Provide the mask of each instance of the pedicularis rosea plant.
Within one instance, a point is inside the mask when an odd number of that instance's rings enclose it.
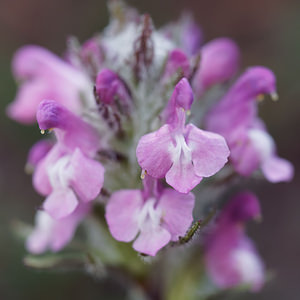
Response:
[[[107,28],[81,45],[75,38],[69,40],[63,59],[38,46],[25,46],[16,53],[13,60],[13,73],[20,83],[16,99],[8,108],[8,116],[24,124],[37,123],[45,138],[35,144],[29,153],[26,169],[32,173],[34,189],[45,198],[36,214],[35,226],[26,237],[26,248],[30,254],[24,259],[27,265],[43,268],[80,267],[97,277],[121,274],[125,277],[129,299],[205,299],[226,289],[242,287],[254,291],[260,290],[266,279],[266,270],[252,242],[245,234],[245,223],[261,215],[259,202],[255,195],[237,187],[248,178],[264,178],[270,182],[289,181],[293,176],[293,166],[286,160],[277,156],[275,144],[258,114],[258,101],[266,95],[277,101],[275,77],[271,70],[261,66],[254,66],[239,74],[239,47],[229,38],[219,38],[204,44],[201,30],[189,16],[185,15],[177,22],[156,30],[149,15],[140,15],[120,1],[110,1],[111,20]],[[79,234],[75,234],[79,224],[82,228]]]

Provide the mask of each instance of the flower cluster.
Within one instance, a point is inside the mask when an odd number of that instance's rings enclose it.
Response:
[[[37,254],[50,250],[56,252],[65,247],[71,240],[79,223],[90,215],[94,207],[104,205],[105,211],[104,216],[111,234],[118,241],[133,242],[133,249],[145,255],[154,256],[168,244],[177,245],[193,225],[193,212],[196,200],[201,207],[201,190],[207,188],[203,178],[212,177],[209,182],[220,180],[229,174],[238,178],[261,173],[271,182],[288,181],[293,178],[293,168],[290,162],[277,156],[275,144],[262,120],[258,116],[258,102],[265,94],[277,99],[275,77],[271,70],[260,66],[252,67],[238,77],[230,88],[228,83],[236,77],[239,70],[240,52],[235,42],[227,38],[219,38],[204,44],[202,31],[191,18],[185,16],[177,23],[156,30],[149,15],[140,16],[135,10],[124,7],[120,1],[110,2],[112,17],[110,24],[101,34],[90,39],[81,45],[76,39],[70,39],[65,56],[61,58],[43,48],[36,46],[25,46],[16,53],[13,60],[13,73],[20,82],[20,87],[15,100],[9,106],[7,112],[12,119],[25,124],[37,122],[42,134],[47,132],[47,137],[33,146],[28,156],[27,169],[33,173],[33,186],[45,199],[36,217],[36,226],[27,239],[27,251]],[[264,267],[251,241],[245,234],[243,224],[260,214],[258,200],[250,193],[241,193],[233,199],[216,220],[212,229],[207,231],[203,240],[205,253],[204,257],[208,272],[217,286],[225,288],[241,284],[250,284],[253,290],[258,290],[264,282]]]

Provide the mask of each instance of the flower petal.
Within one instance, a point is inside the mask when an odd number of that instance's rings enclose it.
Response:
[[[102,69],[100,73],[97,75],[96,80],[95,89],[100,102],[111,105],[115,102],[117,97],[120,102],[119,104],[123,106],[127,111],[131,104],[130,96],[127,89],[124,83],[120,77],[116,73],[109,69]]]
[[[138,215],[143,205],[143,200],[142,196],[141,191],[137,190],[121,190],[112,194],[108,203],[106,207],[106,212],[105,217],[109,227],[109,229],[113,237],[117,240],[125,242],[128,242],[134,239],[138,232]]]
[[[137,251],[151,256],[155,256],[158,251],[162,248],[169,242],[171,238],[171,234],[164,228],[160,226],[158,226],[152,227],[150,226],[142,229],[138,237],[133,244],[133,248]]]
[[[43,205],[43,207],[49,214],[49,215],[55,219],[60,219],[68,216],[75,210],[78,205],[78,201],[74,193],[71,189],[67,188],[63,189],[57,190],[55,190],[47,197]]]
[[[38,77],[42,77],[47,79],[56,78],[60,79],[56,82],[64,81],[68,84],[72,84],[76,88],[82,88],[87,84],[87,80],[86,76],[71,65],[67,63],[61,59],[57,56],[46,49],[41,47],[32,45],[28,45],[23,47],[16,52],[13,59],[13,72],[17,78],[26,78],[34,76]]]
[[[36,119],[36,112],[39,104],[43,99],[47,99],[54,96],[54,93],[50,91],[46,84],[41,80],[34,80],[23,84],[19,89],[15,99],[7,108],[7,113],[9,117],[19,122],[27,124],[33,123]]]
[[[234,141],[238,131],[239,132],[245,130],[252,124],[253,120],[257,113],[257,109],[254,102],[246,102],[242,103],[238,103],[229,108],[230,107],[219,107],[217,106],[206,115],[205,120],[205,129],[219,134],[223,136],[230,146],[230,141]]]
[[[193,91],[187,79],[184,76],[176,85],[169,101],[162,113],[161,116],[162,121],[166,122],[174,127],[178,126],[178,120],[180,123],[179,119],[184,118],[185,121],[185,112],[181,117],[182,113],[177,109],[183,108],[185,110],[190,110],[194,99],[193,95]]]
[[[169,146],[172,142],[170,133],[170,129],[169,125],[164,125],[158,130],[154,132],[145,135],[141,137],[137,146],[136,153],[139,165],[141,166],[143,170],[146,170],[149,175],[155,178],[163,178],[172,165],[171,156],[168,150]]]
[[[90,201],[96,198],[100,191],[103,185],[104,179],[104,168],[101,163],[92,159],[88,158],[83,154],[79,148],[76,149],[71,158],[69,166],[71,169],[71,174],[70,184],[73,188],[81,200],[85,202]]]
[[[287,181],[291,181],[294,175],[294,170],[293,166],[288,160],[280,158],[274,155],[271,156],[271,157],[263,162],[261,167],[263,173],[267,180],[274,183],[278,182]]]
[[[244,234],[237,239],[230,236],[235,232],[227,230],[222,232],[222,234],[217,236],[214,240],[215,241],[207,250],[205,259],[208,272],[215,284],[222,288],[230,288],[238,285],[247,284],[251,285],[253,291],[259,290],[262,286],[264,282],[264,266],[251,240],[247,238]]]
[[[36,167],[36,168],[33,175],[33,185],[37,192],[38,192],[42,195],[46,196],[50,194],[52,191],[52,186],[50,182],[49,174],[48,172],[49,166],[53,166],[64,154],[64,150],[57,144],[52,147],[52,148],[43,159],[42,158]]]
[[[54,129],[55,134],[59,143],[70,149],[75,150],[79,145],[80,148],[85,154],[93,156],[99,147],[99,137],[97,132],[94,127],[93,127],[82,119],[74,114],[70,111],[64,106],[52,100],[43,100],[39,105],[37,112],[37,119],[40,129],[45,130],[50,128]]]
[[[53,228],[52,232],[52,236],[49,247],[50,247],[52,251],[56,252],[60,250],[67,244],[71,241],[75,233],[77,227],[79,223],[89,212],[91,208],[91,206],[87,204],[79,204],[73,213],[67,217],[59,220],[52,220],[55,222]]]
[[[31,166],[29,167],[35,168],[38,164],[47,154],[51,149],[53,146],[53,142],[52,144],[51,140],[41,140],[37,142],[31,147],[31,148],[28,154],[27,161],[27,165]]]
[[[183,194],[171,189],[165,189],[159,200],[157,208],[161,209],[163,218],[163,225],[171,234],[171,240],[175,241],[178,240],[179,236],[184,236],[184,235],[193,221],[193,210],[195,201],[193,193]]]
[[[198,184],[199,184],[202,179],[202,177],[198,176],[195,172],[194,167],[191,160],[185,158],[183,153],[181,153],[181,158],[173,163],[173,164],[169,171],[167,172],[166,177],[166,182],[170,185],[177,191],[181,193],[187,193],[191,190]]]
[[[39,254],[49,249],[55,252],[61,250],[72,238],[75,232],[76,228],[78,224],[90,210],[91,206],[84,204],[80,204],[72,214],[67,217],[58,220],[51,217],[47,212],[43,211],[38,211],[36,215],[35,222],[35,227],[27,239],[26,243],[26,247],[28,251],[35,254]]]
[[[43,252],[47,249],[49,241],[51,237],[51,233],[53,225],[53,220],[46,212],[42,211],[38,211],[35,217],[35,221],[36,225],[34,229],[28,237],[26,241],[26,247],[28,251],[35,254],[39,254]]]
[[[227,145],[225,139],[221,136],[217,134],[201,130],[193,125],[191,124],[186,126],[187,137],[186,138],[188,146],[191,148],[192,154],[192,159],[194,167],[195,173],[198,176],[204,177],[208,177],[213,175],[221,169],[225,164],[230,153]]]
[[[257,197],[253,193],[245,191],[240,193],[233,197],[229,203],[223,208],[222,212],[219,217],[218,224],[220,228],[224,227],[229,224],[234,224],[245,223],[250,220],[257,218],[261,216],[261,209],[259,201]]]
[[[231,146],[230,160],[233,165],[236,172],[244,176],[250,176],[254,171],[258,169],[260,162],[260,156],[257,150],[248,138],[240,136],[240,139],[237,139],[234,145]]]
[[[208,88],[214,84],[220,83],[225,81],[231,78],[236,72],[238,68],[239,64],[239,50],[235,42],[227,38],[218,38],[204,45],[201,51],[201,59],[198,71],[197,72],[194,77],[193,84],[197,94],[200,95]]]

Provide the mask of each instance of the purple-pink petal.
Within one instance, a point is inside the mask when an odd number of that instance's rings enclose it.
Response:
[[[64,218],[68,216],[75,210],[78,205],[79,201],[74,193],[71,189],[66,187],[66,188],[57,189],[52,192],[46,199],[43,205],[44,210],[53,218],[56,219],[60,219]]]
[[[91,209],[91,205],[89,204],[79,204],[73,213],[67,217],[63,219],[57,220],[53,220],[55,221],[55,225],[53,228],[53,233],[51,242],[50,247],[54,252],[61,250],[66,244],[70,242],[74,235],[77,227],[79,223],[83,220],[90,211]]]
[[[64,80],[69,83],[82,87],[86,84],[86,77],[82,74],[76,69],[72,66],[68,64],[58,57],[46,49],[41,47],[32,45],[28,45],[23,47],[17,51],[14,57],[13,62],[13,71],[15,76],[22,79],[34,77],[43,77],[45,78],[58,77],[62,80]]]
[[[108,203],[106,209],[105,217],[109,227],[110,232],[115,239],[120,241],[127,242],[132,241],[136,236],[139,230],[138,215],[143,205],[143,200],[142,196],[141,191],[137,190],[121,190],[112,194]]]
[[[294,168],[292,164],[287,160],[276,156],[277,155],[272,155],[262,163],[261,168],[263,173],[267,180],[274,183],[281,182],[286,182],[291,181],[294,175]]]
[[[139,252],[145,254],[152,256],[155,256],[159,250],[165,246],[170,241],[171,237],[171,235],[168,230],[160,226],[154,227],[149,226],[148,228],[144,228],[140,233],[136,240],[134,241],[133,246],[134,249]]]
[[[261,216],[261,210],[259,201],[257,197],[253,193],[245,191],[235,195],[225,207],[222,212],[219,218],[218,223],[219,229],[229,224],[233,224],[235,225],[240,223],[244,223],[250,220],[258,218]]]
[[[89,124],[71,112],[64,106],[52,100],[45,100],[40,103],[38,108],[37,115],[37,119],[39,126],[41,130],[54,129],[59,144],[63,144],[63,145],[71,150],[75,150],[78,146],[85,154],[93,156],[99,147],[99,137],[97,131]]]
[[[234,241],[229,237],[230,231],[229,231],[222,236],[218,236],[218,242],[216,239],[214,246],[207,251],[206,260],[206,266],[209,274],[215,284],[221,288],[231,288],[243,284],[249,285],[253,291],[258,291],[262,286],[264,282],[264,266],[253,245],[250,239],[244,236]]]
[[[33,174],[32,181],[33,179],[33,185],[36,191],[40,194],[44,196],[46,196],[50,194],[52,190],[52,187],[49,178],[47,170],[47,161],[44,159],[37,165]]]
[[[227,38],[218,38],[204,45],[201,50],[201,59],[198,70],[194,77],[193,84],[197,95],[201,95],[203,92],[214,84],[221,83],[233,77],[233,75],[237,72],[239,65],[239,50],[235,42]]]
[[[227,105],[229,109],[229,107],[238,104],[246,103],[249,101],[257,100],[258,96],[266,94],[272,94],[276,92],[276,79],[274,73],[269,69],[265,67],[259,66],[255,66],[249,68],[242,74],[220,102],[220,105],[224,106]]]
[[[172,143],[169,125],[164,125],[158,130],[154,132],[145,135],[140,138],[136,151],[137,159],[139,164],[143,170],[146,170],[149,175],[155,178],[163,178],[167,172],[170,168],[172,164],[171,156],[168,149],[170,144]]]
[[[187,193],[191,190],[197,185],[199,184],[202,178],[195,173],[195,169],[191,159],[191,157],[186,157],[181,151],[180,158],[175,160],[170,168],[166,174],[166,182],[170,185],[177,191],[181,193]]]
[[[225,164],[230,153],[227,145],[225,139],[221,136],[212,132],[204,131],[198,128],[191,124],[186,126],[187,137],[186,135],[187,144],[190,148],[192,153],[192,159],[194,167],[195,173],[198,176],[204,177],[208,177],[213,175],[221,169]]]
[[[183,194],[171,189],[164,189],[159,201],[158,207],[162,210],[163,220],[163,225],[171,234],[171,240],[174,241],[178,240],[179,236],[184,236],[186,232],[191,224],[193,220],[193,211],[195,200],[193,193]]]
[[[250,145],[254,150],[259,161],[261,169],[267,180],[271,182],[290,181],[293,177],[294,173],[294,169],[292,164],[288,161],[277,156],[275,143],[271,136],[264,130],[254,128],[248,131]]]
[[[100,102],[111,105],[118,99],[120,103],[119,104],[123,106],[123,109],[128,110],[131,105],[131,101],[130,97],[129,92],[123,81],[121,79],[116,73],[109,69],[102,69],[100,73],[97,75],[96,80],[95,89]]]
[[[260,206],[256,196],[248,192],[244,192],[235,196],[225,207],[221,213],[216,225],[207,236],[205,242],[205,263],[208,273],[215,284],[221,288],[229,288],[244,284],[249,285],[253,291],[259,290],[262,286],[264,282],[264,266],[251,240],[245,234],[243,225],[246,221],[254,218],[260,216]]]
[[[190,110],[194,99],[193,92],[191,87],[187,79],[184,76],[177,84],[174,89],[174,91],[170,100],[170,103],[173,103],[174,108],[182,108],[185,110]]]
[[[35,121],[37,108],[40,102],[44,99],[49,97],[53,98],[54,93],[48,89],[44,82],[40,80],[33,80],[27,83],[20,87],[18,91],[15,99],[7,108],[7,113],[9,117],[17,121],[27,124],[29,124]]]
[[[49,195],[52,191],[53,188],[50,182],[49,175],[49,167],[53,166],[61,157],[65,154],[64,149],[57,144],[52,147],[52,148],[47,154],[38,164],[35,169],[33,176],[33,185],[37,192],[44,196],[45,196]]]
[[[121,190],[113,193],[106,207],[106,212],[105,216],[111,233],[114,238],[120,241],[129,242],[135,239],[133,247],[136,251],[153,256],[171,240],[175,241],[178,240],[179,236],[184,235],[193,220],[192,213],[194,205],[194,198],[193,194],[181,194],[171,189],[163,189],[158,180],[146,175],[144,185],[144,190]]]
[[[163,111],[161,115],[163,121],[174,126],[176,126],[178,122],[178,115],[177,110],[181,108],[187,111],[190,110],[194,99],[193,92],[191,87],[187,79],[186,78],[182,78],[176,85],[173,92],[171,97],[167,105]]]
[[[251,175],[255,170],[259,168],[260,161],[260,157],[257,151],[249,139],[249,138],[240,136],[237,140],[230,144],[231,147],[230,152],[230,160],[236,171],[240,174],[247,177]]]
[[[31,167],[33,168],[37,166],[37,165],[47,154],[51,149],[53,147],[53,143],[49,140],[40,140],[32,146],[29,152],[27,159],[27,164]]]
[[[45,99],[52,99],[65,105],[72,111],[78,113],[80,108],[82,108],[82,104],[80,100],[80,93],[86,94],[89,101],[91,97],[89,89],[91,89],[89,80],[84,73],[76,69],[47,50],[37,46],[25,46],[18,51],[14,57],[13,64],[13,71],[16,78],[23,80],[21,87],[14,102],[10,104],[7,110],[8,115],[12,118],[23,123],[30,123],[34,122],[37,109],[40,102]]]
[[[54,252],[59,251],[69,243],[72,238],[79,223],[88,213],[90,210],[90,205],[80,204],[73,213],[69,216],[60,220],[54,219],[48,214],[44,211],[38,211],[36,217],[36,224],[34,229],[31,233],[27,239],[26,243],[26,247],[28,251],[35,254],[39,254],[44,252],[48,249]]]
[[[100,192],[103,185],[104,179],[104,168],[101,163],[95,160],[89,158],[84,155],[78,147],[71,156],[69,167],[71,168],[70,172],[71,174],[70,185],[72,186],[76,193],[83,202],[94,200]]]

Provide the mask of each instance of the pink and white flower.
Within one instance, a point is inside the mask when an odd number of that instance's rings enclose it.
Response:
[[[191,124],[185,125],[186,118],[184,109],[191,106],[192,92],[187,80],[184,77],[175,88],[174,93],[170,101],[167,112],[166,120],[170,123],[164,125],[156,131],[142,136],[137,146],[136,153],[139,165],[151,176],[155,178],[166,178],[167,183],[179,192],[183,193],[187,193],[200,183],[203,177],[208,177],[213,175],[221,169],[225,164],[229,155],[229,151],[226,143],[223,137],[217,134],[202,130]]]
[[[75,233],[77,227],[80,222],[84,219],[91,209],[91,205],[89,204],[81,204],[77,207],[73,213],[66,217],[58,220],[51,217],[47,212],[43,211],[38,211],[35,218],[35,227],[31,233],[28,237],[26,243],[26,247],[28,251],[34,254],[40,254],[48,250],[48,249],[54,252],[60,251],[62,249],[71,241]]]
[[[99,148],[99,138],[97,133],[93,127],[54,101],[46,100],[40,104],[37,115],[37,119],[41,130],[53,129],[57,139],[57,142],[42,160],[37,164],[33,177],[33,182],[34,186],[39,193],[47,197],[42,207],[54,218],[61,219],[71,214],[81,202],[85,203],[95,199],[99,193],[102,187],[104,179],[104,169],[100,162],[93,159]]]
[[[205,243],[205,262],[208,273],[213,282],[220,288],[228,288],[240,285],[249,285],[253,291],[258,291],[263,286],[265,273],[263,264],[251,240],[244,234],[244,225],[246,221],[255,218],[260,217],[260,208],[258,200],[252,193],[240,193],[231,200],[221,213],[216,225],[206,238]]]
[[[250,176],[256,169],[261,169],[266,178],[271,182],[290,181],[293,176],[293,167],[290,162],[277,156],[275,143],[272,138],[268,133],[263,122],[257,116],[257,99],[266,93],[276,98],[276,88],[275,77],[272,71],[263,67],[252,67],[247,70],[237,81],[222,99],[212,109],[206,117],[206,128],[225,137],[231,151],[230,160],[236,171],[240,174],[246,176]]]
[[[144,180],[144,190],[120,190],[113,193],[106,207],[106,212],[105,216],[111,233],[116,240],[126,242],[134,241],[133,248],[137,251],[148,255],[155,256],[157,252],[171,241],[177,241],[179,237],[184,235],[191,224],[193,219],[192,214],[194,203],[194,197],[193,193],[183,194],[169,188],[163,188],[157,180],[146,176]]]

